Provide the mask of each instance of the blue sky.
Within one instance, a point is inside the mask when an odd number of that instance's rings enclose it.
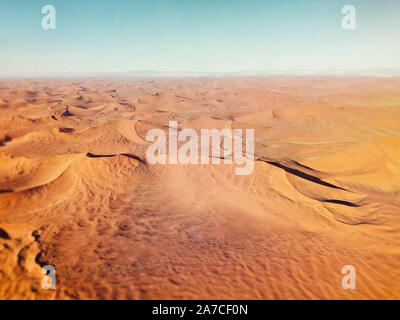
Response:
[[[316,70],[392,68],[400,68],[400,0],[285,0],[196,0],[115,0],[111,1],[99,0],[0,0],[0,75],[36,75],[57,73],[98,72],[112,72],[142,70],[171,71],[237,71]],[[341,26],[341,7],[347,4],[355,5],[357,12],[357,30],[343,30]],[[44,30],[41,26],[41,8],[48,3],[56,7],[57,30]]]

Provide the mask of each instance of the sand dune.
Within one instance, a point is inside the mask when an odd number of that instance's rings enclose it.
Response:
[[[347,77],[233,77],[229,78],[136,78],[37,80],[2,80],[0,86],[0,298],[5,299],[175,299],[398,299],[400,289],[400,78]],[[252,175],[236,176],[234,164],[150,165],[146,160],[146,134],[152,127],[167,131],[170,120],[178,121],[178,129],[255,128],[255,166]],[[41,265],[55,265],[57,273],[57,290],[41,289]],[[341,268],[351,264],[357,269],[357,290],[343,290]]]

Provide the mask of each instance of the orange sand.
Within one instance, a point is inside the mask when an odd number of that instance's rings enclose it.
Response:
[[[142,78],[14,80],[0,80],[0,298],[5,299],[193,299],[399,299],[400,290],[400,79],[363,77],[239,77],[235,78]],[[166,128],[169,120],[177,120],[180,128],[255,128],[255,162],[254,174],[236,177],[233,165],[149,165],[145,160],[147,130],[154,128]],[[54,264],[57,274],[57,290],[41,289],[41,265]],[[344,290],[341,285],[343,265],[353,265],[357,271],[357,290]]]

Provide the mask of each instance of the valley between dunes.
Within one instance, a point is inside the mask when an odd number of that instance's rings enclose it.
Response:
[[[0,299],[400,299],[400,78],[310,76],[306,77],[282,77],[165,78],[124,78],[28,79],[0,80]],[[146,160],[146,133],[154,127],[168,131],[168,122],[178,121],[178,128],[255,129],[254,173],[243,176],[235,175],[235,164],[203,165],[150,165]],[[53,265],[56,269],[56,290],[46,290],[41,287],[43,265]],[[356,290],[344,290],[341,284],[345,264],[356,267]]]

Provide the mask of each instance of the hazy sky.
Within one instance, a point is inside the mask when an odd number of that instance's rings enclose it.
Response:
[[[0,0],[0,75],[34,75],[69,72],[104,72],[145,70],[168,71],[239,71],[300,70],[307,69],[318,70],[343,69],[400,68],[400,0],[284,0],[128,0],[44,0]],[[347,4],[355,5],[357,12],[357,30],[344,30],[341,26],[342,17],[341,8]],[[45,30],[41,28],[42,7],[48,3],[56,7],[56,30]]]

